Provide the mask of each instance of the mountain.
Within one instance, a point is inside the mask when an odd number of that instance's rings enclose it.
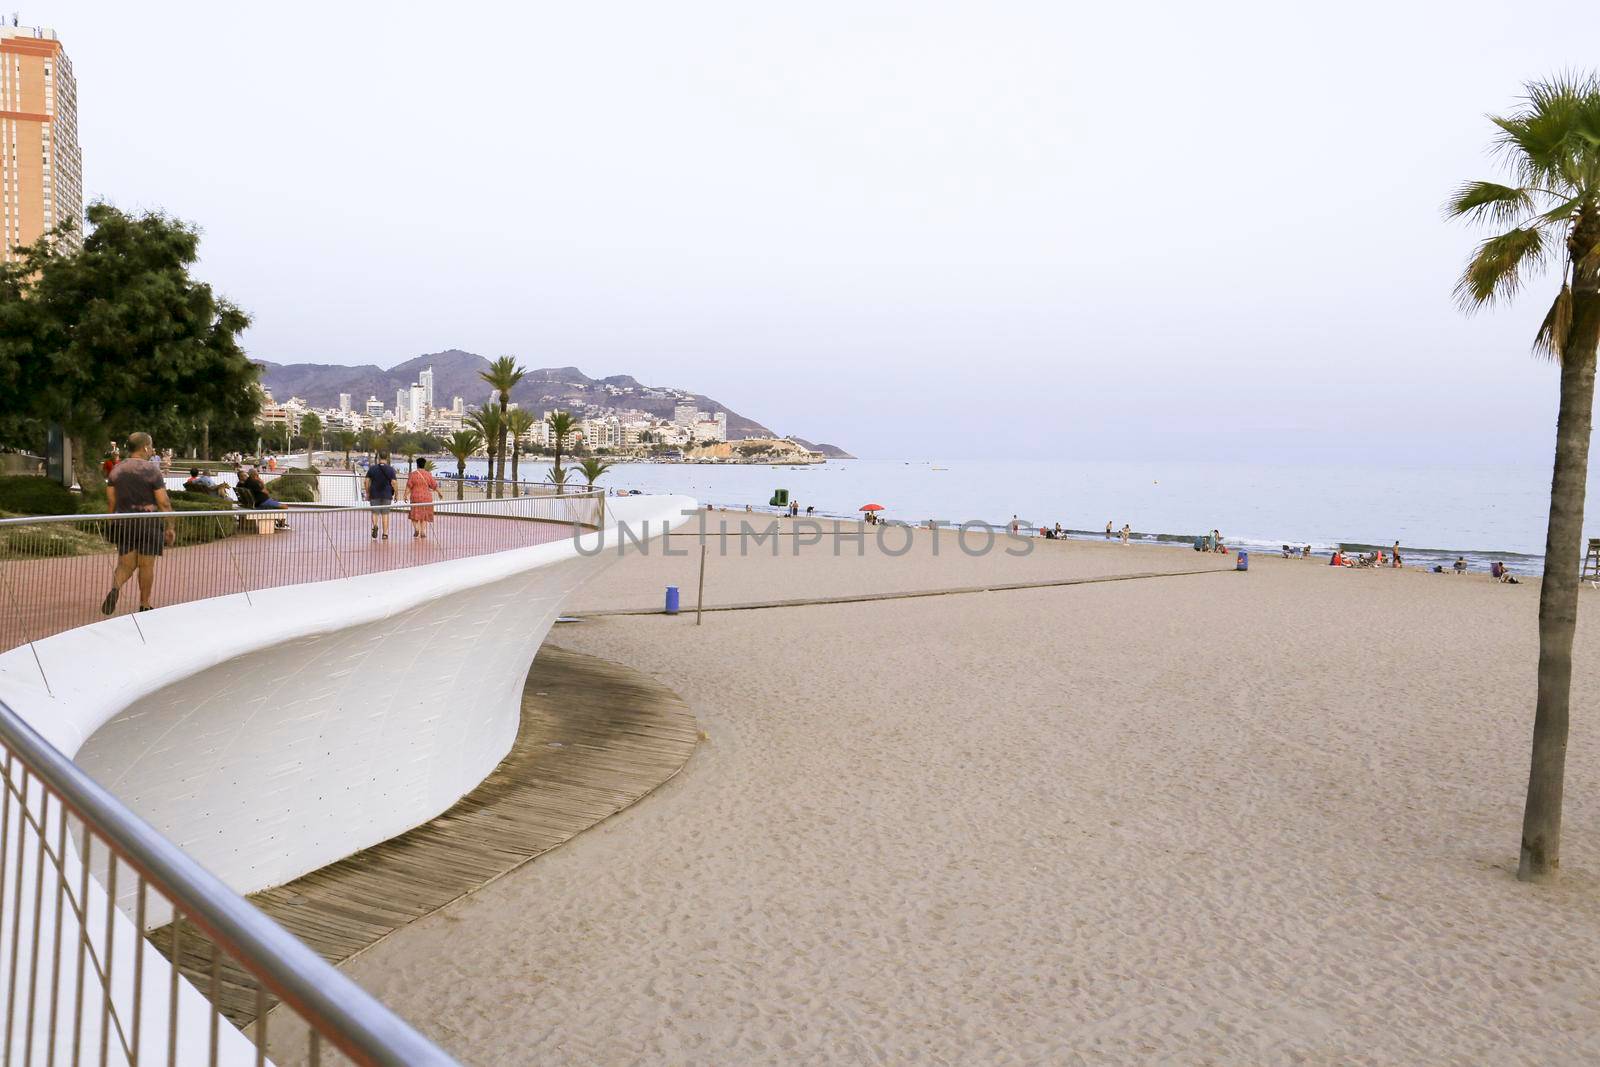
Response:
[[[360,406],[371,396],[378,397],[388,409],[393,407],[397,390],[410,387],[422,370],[433,367],[435,404],[446,407],[453,396],[462,396],[470,409],[487,401],[491,390],[477,375],[491,364],[486,357],[454,349],[413,358],[386,370],[375,365],[281,364],[257,360],[262,369],[262,384],[280,401],[296,395],[315,407],[336,407],[340,393],[350,393],[353,405]],[[559,406],[580,412],[587,408],[629,408],[671,420],[676,402],[691,398],[700,410],[727,412],[729,438],[777,436],[769,428],[704,395],[662,387],[645,386],[627,374],[593,379],[575,367],[532,369],[512,392],[512,402],[537,411]]]

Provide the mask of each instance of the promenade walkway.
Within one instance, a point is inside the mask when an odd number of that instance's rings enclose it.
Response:
[[[363,508],[282,511],[290,529],[256,533],[256,523],[246,520],[241,531],[206,542],[166,548],[157,565],[153,601],[156,607],[282,586],[384,572],[558,541],[573,534],[573,525],[556,520],[567,501],[529,498],[523,502],[493,501],[473,507],[549,512],[550,521],[530,521],[526,514],[455,513],[439,505],[427,539],[415,539],[404,508],[391,512],[389,540],[371,538],[371,512]],[[20,545],[27,536],[38,540],[67,528],[77,531],[80,547],[104,547],[104,551],[42,558],[16,553],[0,553],[0,652],[75,627],[105,621],[101,608],[118,556],[91,519],[80,523],[9,526],[6,533]],[[237,517],[188,512],[175,519],[188,532],[203,524],[239,524]],[[135,613],[139,604],[136,580],[130,580],[122,591],[114,616]]]

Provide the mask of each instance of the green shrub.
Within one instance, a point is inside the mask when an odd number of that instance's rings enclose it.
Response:
[[[214,517],[184,518],[175,521],[176,533],[174,544],[179,546],[202,544],[231,536],[238,531],[236,516],[224,513],[234,510],[233,505],[227,501],[210,495],[181,491],[168,494],[175,513],[217,512]]]
[[[22,515],[57,515],[78,513],[80,496],[61,484],[44,477],[21,475],[0,477],[0,510]]]
[[[18,559],[92,555],[114,552],[114,548],[104,537],[101,523],[43,523],[0,526],[0,559]],[[12,513],[0,510],[0,518],[18,517]]]
[[[308,468],[294,468],[285,472],[276,479],[266,483],[267,493],[278,501],[285,503],[308,503],[317,501],[318,476],[316,471]]]

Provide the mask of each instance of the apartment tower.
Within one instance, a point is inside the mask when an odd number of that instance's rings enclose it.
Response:
[[[80,228],[73,242],[81,241],[83,202],[81,160],[77,134],[76,85],[69,58],[53,30],[0,24],[0,192],[4,195],[0,216],[0,256],[10,261],[14,247],[31,243],[62,221],[71,220]]]

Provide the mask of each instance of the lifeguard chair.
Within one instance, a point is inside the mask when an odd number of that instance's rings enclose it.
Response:
[[[1600,585],[1600,538],[1593,538],[1588,540],[1588,545],[1580,576],[1580,580]]]

